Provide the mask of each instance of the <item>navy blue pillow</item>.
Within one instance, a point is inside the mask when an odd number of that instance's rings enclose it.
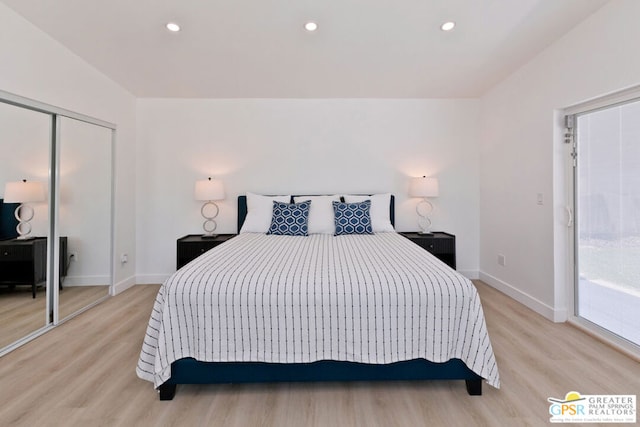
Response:
[[[271,224],[267,234],[297,236],[308,236],[308,218],[311,201],[309,200],[299,203],[285,203],[273,201],[273,211]]]
[[[365,201],[356,203],[345,203],[333,201],[335,228],[335,235],[354,234],[374,234],[372,229],[370,213],[371,201],[366,199]]]

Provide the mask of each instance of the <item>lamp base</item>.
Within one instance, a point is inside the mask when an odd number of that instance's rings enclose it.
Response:
[[[32,240],[36,238],[35,236],[27,235],[21,235],[17,237],[16,236],[16,240],[26,241],[27,240]]]
[[[418,223],[420,231],[417,233],[424,236],[432,236],[431,228],[432,222],[428,216],[428,214],[433,210],[433,206],[425,197],[421,202],[417,204],[416,208],[416,212],[418,215]],[[421,212],[420,208],[423,204],[429,208],[426,213]]]
[[[16,227],[16,231],[18,234],[17,240],[28,240],[33,238],[30,234],[32,229],[30,221],[34,216],[34,209],[30,206],[23,203],[16,208],[14,212],[14,216],[19,222]]]
[[[212,201],[208,201],[201,207],[201,213],[205,220],[203,223],[203,231],[205,232],[202,236],[204,239],[217,237],[217,234],[214,233],[217,227],[216,221],[214,220],[217,216],[219,212],[219,209],[216,203]],[[216,210],[213,212],[208,212],[212,207]]]

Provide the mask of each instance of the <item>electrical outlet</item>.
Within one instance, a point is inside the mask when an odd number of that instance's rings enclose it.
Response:
[[[121,256],[121,263],[124,264],[128,262],[128,255],[127,253],[123,253]]]
[[[506,259],[505,255],[502,254],[498,254],[498,258],[497,260],[499,265],[502,266],[506,266]]]
[[[70,252],[68,256],[69,256],[69,260],[74,262],[78,262],[78,253],[76,252]]]

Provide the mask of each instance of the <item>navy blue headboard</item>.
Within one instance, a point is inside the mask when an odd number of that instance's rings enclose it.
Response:
[[[20,205],[17,203],[3,203],[3,199],[0,199],[0,240],[5,240],[14,238],[18,236],[16,228],[18,222],[14,215],[14,211]]]
[[[239,233],[245,220],[247,213],[247,203],[245,194],[238,196],[238,203],[237,232]],[[394,206],[395,202],[395,198],[394,195],[391,195],[390,200],[390,220],[391,224],[395,226],[395,210]]]

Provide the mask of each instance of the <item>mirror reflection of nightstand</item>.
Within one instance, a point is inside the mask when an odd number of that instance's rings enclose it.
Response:
[[[28,285],[32,287],[32,297],[36,299],[36,293],[37,287],[45,284],[47,276],[47,237],[36,237],[31,239],[21,240],[15,239],[0,241],[0,285],[6,285],[13,287],[20,285]],[[60,237],[60,277],[66,276],[67,258],[67,237]]]

